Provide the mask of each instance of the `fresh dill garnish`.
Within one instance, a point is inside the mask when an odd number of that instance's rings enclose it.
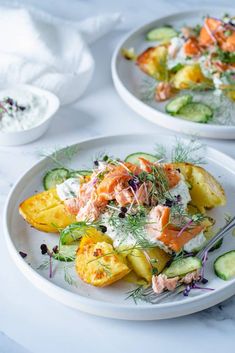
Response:
[[[136,305],[138,301],[139,300],[143,300],[143,294],[146,288],[142,285],[139,286],[133,290],[129,291],[125,294],[129,295],[125,298],[126,300],[131,299],[135,302]]]
[[[156,158],[160,160],[165,159],[166,159],[167,154],[167,150],[166,147],[160,144],[156,144],[155,148],[155,152],[154,154]]]
[[[49,257],[48,259],[43,261],[37,268],[37,270],[44,270],[49,268],[50,262]]]
[[[148,79],[145,78],[140,88],[140,99],[145,102],[149,102],[154,100],[157,84],[156,80],[148,78]]]
[[[39,153],[40,157],[46,157],[52,161],[56,166],[64,168],[67,163],[70,163],[73,157],[77,154],[79,150],[79,146],[77,145],[73,145],[71,146],[67,146],[63,148],[55,148],[50,151],[46,150],[42,151]],[[75,170],[68,168],[67,166],[65,167],[71,171],[73,171]]]
[[[182,162],[186,163],[199,164],[203,164],[205,163],[204,158],[204,152],[203,154],[204,145],[200,143],[197,139],[193,138],[189,141],[187,142],[184,140],[176,137],[175,142],[172,147],[170,152],[168,154],[167,150],[164,145],[160,144],[156,144],[155,147],[155,153],[154,151],[155,156],[160,157],[158,158],[164,159],[164,162],[176,163],[180,163]]]
[[[69,285],[77,287],[78,285],[78,283],[77,282],[69,272],[68,268],[64,266],[64,277],[65,283],[66,281]]]
[[[119,246],[129,237],[131,237],[134,243],[142,248],[145,248],[152,245],[145,239],[146,231],[145,227],[148,223],[147,218],[147,213],[145,207],[139,205],[136,209],[131,211],[131,213],[127,213],[124,218],[120,218],[119,212],[115,211],[111,212],[108,222],[111,228],[115,230],[117,234],[121,234],[122,237],[120,241]]]
[[[180,162],[189,163],[196,164],[196,165],[205,163],[203,155],[202,150],[205,147],[195,139],[191,139],[190,141],[186,142],[180,139],[176,138],[176,142],[174,148],[172,149],[171,156],[171,162],[176,163],[182,163]],[[198,153],[201,152],[200,154]]]

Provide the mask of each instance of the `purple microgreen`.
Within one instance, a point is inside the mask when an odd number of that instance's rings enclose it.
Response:
[[[179,232],[177,235],[177,237],[180,237],[183,233],[193,222],[192,218],[191,220],[187,222]]]
[[[27,257],[27,253],[20,251],[19,252],[20,256],[23,258]]]

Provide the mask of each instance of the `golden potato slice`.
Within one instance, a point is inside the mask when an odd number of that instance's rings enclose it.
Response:
[[[204,76],[201,69],[199,64],[193,64],[191,65],[187,65],[185,66],[176,73],[172,81],[173,85],[175,88],[180,90],[189,89],[193,87],[194,85],[199,84],[205,84],[206,88],[209,88],[213,86],[213,82],[209,79]]]
[[[144,251],[136,249],[132,250],[131,254],[128,255],[127,258],[132,268],[137,275],[138,277],[143,278],[149,283],[151,282],[152,274],[152,269],[155,268],[159,274],[162,270],[163,270],[167,263],[170,259],[171,256],[161,249],[157,247],[156,248],[152,248]]]
[[[64,228],[68,225],[77,220],[76,219],[75,215],[71,215],[67,212],[63,203],[59,198],[57,194],[56,189],[52,189],[34,195],[30,197],[21,203],[19,207],[19,212],[25,220],[29,223],[35,228],[42,231],[47,232],[58,232],[57,228],[53,225],[55,225],[60,228]]]
[[[206,208],[208,209],[219,206],[224,206],[226,203],[226,198],[224,190],[218,181],[208,172],[203,168],[199,166],[194,165],[187,163],[175,163],[174,166],[179,169],[184,176],[187,182],[191,185],[190,194],[192,199],[191,203],[198,208],[200,212],[204,213]]]
[[[80,248],[90,244],[94,244],[100,242],[105,242],[112,245],[112,239],[107,235],[98,230],[93,227],[91,227],[87,229],[85,234],[82,238],[80,244]]]
[[[130,270],[126,264],[121,256],[116,253],[111,244],[105,242],[101,242],[93,243],[91,242],[86,244],[79,248],[76,258],[75,262],[76,270],[80,278],[85,282],[94,286],[101,287],[107,286],[117,281],[126,275]]]
[[[158,46],[156,47],[151,47],[146,50],[141,54],[138,56],[137,60],[137,64],[142,71],[158,80],[163,81],[167,80],[168,76],[167,65],[167,54],[168,52],[166,47],[164,46]]]

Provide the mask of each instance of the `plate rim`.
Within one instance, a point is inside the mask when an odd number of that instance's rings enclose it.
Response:
[[[222,287],[217,289],[214,293],[204,293],[199,296],[188,298],[184,301],[161,303],[155,306],[154,305],[142,306],[134,305],[130,306],[118,303],[108,302],[83,296],[78,293],[74,293],[57,285],[41,275],[34,269],[21,257],[12,240],[8,226],[10,208],[10,204],[18,187],[23,180],[38,167],[46,161],[49,157],[44,157],[37,161],[18,177],[6,199],[3,214],[3,223],[4,237],[10,254],[18,268],[31,283],[52,298],[70,307],[100,316],[114,318],[132,320],[154,320],[177,317],[186,315],[206,309],[232,296],[235,292],[235,279],[231,282],[229,282]],[[157,133],[127,133],[121,134],[106,135],[83,139],[68,146],[76,146],[81,144],[114,138],[114,139],[138,136],[146,137],[147,136],[158,136]],[[209,145],[205,147],[214,153],[218,153],[222,157],[234,164],[234,174],[235,172],[235,161],[232,157]],[[181,313],[177,310],[178,313],[166,316],[163,309],[182,308],[184,306],[188,307],[187,313]],[[65,301],[65,297],[71,298],[71,303]],[[175,135],[169,134],[163,135],[171,138]],[[57,298],[55,294],[61,295]],[[197,304],[201,307],[198,310]],[[94,309],[98,304],[99,308]],[[67,147],[63,146],[60,150]],[[210,297],[209,302],[206,300]],[[183,139],[188,140],[188,138]]]
[[[136,27],[121,38],[117,45],[112,56],[111,63],[111,72],[114,85],[119,95],[126,104],[133,110],[145,119],[159,126],[169,129],[168,125],[172,123],[172,119],[169,115],[154,108],[144,102],[129,91],[119,76],[118,67],[118,62],[120,58],[120,51],[126,41],[137,33],[144,30],[145,27],[152,26],[157,22],[163,20],[168,21],[175,17],[181,16],[185,16],[208,11],[212,11],[211,7],[205,7],[201,9],[197,8],[193,10],[172,12],[170,15],[160,17]],[[179,125],[169,130],[188,134],[192,134],[193,130],[198,130],[198,136],[210,138],[229,139],[235,139],[235,125],[226,125],[204,124],[197,123],[185,120],[175,117],[175,125]],[[221,11],[226,8],[216,6],[213,11]],[[228,10],[235,11],[235,8],[230,7]],[[163,119],[163,123],[161,123],[161,119]],[[164,125],[164,119],[166,123]]]

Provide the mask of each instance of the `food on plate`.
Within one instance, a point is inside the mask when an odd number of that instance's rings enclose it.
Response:
[[[175,28],[169,25],[150,29],[146,34],[146,41],[152,43],[142,52],[134,56],[134,48],[131,48],[132,57],[129,54],[129,59],[135,62],[138,68],[156,81],[156,85],[151,84],[154,91],[151,95],[157,102],[164,102],[172,99],[173,111],[171,108],[171,102],[166,105],[166,112],[171,115],[186,119],[187,120],[199,123],[207,123],[212,120],[216,112],[216,105],[211,103],[212,99],[205,100],[202,94],[209,91],[213,92],[214,100],[219,97],[224,97],[229,101],[235,101],[235,18],[231,16],[226,15],[221,18],[214,18],[208,15],[204,18],[202,22],[196,26],[188,25],[181,28]],[[190,96],[195,96],[195,101],[185,99]],[[127,57],[128,49],[124,49],[121,51],[126,53],[124,57]],[[149,91],[150,87],[145,89]],[[201,91],[201,97],[198,95]],[[176,109],[173,108],[176,103]],[[182,93],[186,93],[183,97]]]
[[[50,190],[39,193],[30,197],[21,203],[19,207],[19,211],[23,218],[34,227],[39,230],[46,232],[58,232],[58,229],[63,228],[75,221],[76,221],[76,217],[68,212],[63,202],[59,197],[55,188]]]
[[[19,211],[26,221],[39,230],[49,232],[59,232],[58,245],[44,252],[55,260],[67,262],[74,261],[76,273],[84,282],[97,287],[107,286],[122,279],[136,283],[140,283],[145,287],[151,286],[156,294],[166,290],[174,290],[178,284],[185,284],[201,280],[202,261],[194,255],[208,242],[210,230],[215,221],[206,214],[208,209],[225,205],[226,201],[224,190],[217,180],[205,169],[198,165],[185,162],[163,160],[150,153],[142,152],[135,152],[122,159],[106,156],[95,161],[92,170],[76,171],[60,167],[47,172],[42,180],[46,190],[30,197],[21,203]],[[175,106],[180,107],[180,101]]]
[[[220,278],[224,280],[228,280],[234,277],[235,277],[235,250],[233,250],[223,254],[216,259],[214,263],[214,268],[216,275]]]

